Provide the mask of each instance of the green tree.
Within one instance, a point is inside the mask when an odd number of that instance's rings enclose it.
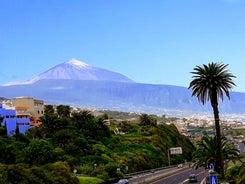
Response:
[[[45,105],[44,108],[44,114],[54,114],[55,111],[53,105]]]
[[[56,109],[57,109],[57,112],[58,116],[62,118],[66,118],[70,117],[71,110],[70,106],[66,105],[58,105]]]
[[[223,100],[224,94],[230,99],[229,90],[235,85],[232,78],[236,77],[230,73],[227,69],[228,64],[216,63],[212,62],[207,65],[203,64],[203,66],[197,66],[195,67],[193,72],[191,72],[193,75],[193,80],[190,82],[189,89],[191,88],[192,90],[192,96],[197,96],[198,100],[204,104],[208,101],[210,100],[213,110],[214,118],[215,122],[216,134],[218,141],[217,149],[219,157],[218,161],[217,159],[218,168],[217,172],[221,173],[221,177],[224,177],[224,167],[223,158],[221,150],[221,135],[219,119],[218,101],[219,99]]]
[[[64,150],[67,154],[75,156],[80,154],[79,150],[80,151],[79,147],[75,144],[75,137],[77,137],[78,136],[76,132],[73,130],[65,129],[64,129],[57,131],[54,135],[54,141],[56,145]]]
[[[71,169],[68,163],[64,162],[54,162],[56,163],[46,165],[45,167],[49,172],[53,178],[54,181],[52,182],[55,184],[61,184],[59,183],[66,184],[75,184],[79,183],[78,179],[72,175]]]
[[[218,169],[219,153],[217,149],[218,144],[218,140],[216,136],[215,137],[211,137],[205,136],[207,137],[203,137],[200,141],[197,142],[197,149],[193,154],[193,158],[194,160],[198,160],[196,163],[196,167],[202,166],[203,164],[204,162],[206,166],[210,164],[213,164],[215,168],[214,169],[216,172]],[[227,165],[229,161],[234,161],[238,159],[239,159],[239,150],[236,149],[233,143],[232,143],[222,136],[221,139],[221,150],[224,160],[225,160],[228,162],[226,163]]]
[[[74,125],[79,129],[83,129],[86,123],[94,119],[95,118],[91,113],[90,111],[84,110],[83,111],[77,112],[73,112],[72,114],[72,118],[71,118]]]
[[[140,117],[139,122],[140,120],[140,125],[145,126],[149,125],[154,126],[156,126],[157,122],[157,120],[153,117],[150,116],[146,114],[142,114]]]
[[[33,138],[45,139],[46,137],[47,132],[48,134],[47,130],[47,126],[46,126],[42,124],[41,126],[31,128],[27,130],[25,134],[30,138],[35,139]]]
[[[49,163],[52,161],[53,151],[53,147],[51,143],[45,140],[39,139],[33,139],[28,146],[24,149],[23,150],[24,159],[29,165],[30,168],[33,165],[42,165],[48,163]]]
[[[13,139],[9,137],[0,137],[0,163],[10,164],[14,164],[16,160],[16,155],[15,157],[13,142],[14,144],[14,139]]]
[[[69,124],[69,119],[65,118],[60,118],[56,115],[58,114],[45,114],[42,118],[41,116],[42,125],[40,127],[42,128],[37,127],[40,129],[42,129],[43,126],[45,130],[45,132],[38,132],[41,133],[45,133],[46,135],[44,136],[52,137],[56,131],[63,129],[65,129]]]
[[[0,136],[7,136],[7,131],[6,126],[0,126]]]
[[[8,183],[12,184],[27,183],[25,182],[26,178],[26,174],[24,168],[18,165],[7,165],[6,168],[7,172],[6,170],[6,176],[5,176],[8,182]]]
[[[19,126],[17,124],[16,127],[15,134],[20,134]]]
[[[54,183],[52,176],[46,171],[41,167],[34,166],[28,169],[25,169],[25,176],[26,174],[25,182],[29,184],[50,184]]]

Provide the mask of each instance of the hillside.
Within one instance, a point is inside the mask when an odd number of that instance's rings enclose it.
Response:
[[[201,112],[212,112],[209,104],[204,106],[198,102],[196,98],[191,96],[191,91],[183,87],[167,85],[159,85],[136,83],[129,83],[123,82],[84,80],[47,79],[45,80],[40,80],[32,84],[5,86],[0,87],[0,95],[7,98],[12,98],[20,96],[30,96],[35,98],[44,100],[46,103],[65,104],[83,107],[102,109],[107,109],[111,110],[141,112],[157,114],[169,114],[178,116]],[[245,93],[240,93],[232,92],[230,102],[226,98],[220,105],[220,113],[245,113]]]
[[[71,117],[67,116],[62,113],[54,114],[56,113],[46,114],[42,119],[43,125],[29,129],[26,135],[18,134],[8,138],[5,134],[4,127],[0,127],[0,141],[1,145],[0,150],[0,159],[1,165],[0,176],[0,180],[9,183],[20,183],[24,181],[30,183],[70,183],[71,180],[74,184],[78,181],[71,172],[75,169],[78,174],[96,177],[108,181],[122,177],[124,174],[167,166],[168,164],[168,149],[174,147],[182,147],[183,154],[171,156],[171,164],[176,164],[191,160],[191,154],[194,148],[193,144],[189,140],[188,138],[180,134],[174,125],[168,125],[164,124],[160,125],[142,125],[138,120],[121,122],[112,120],[109,126],[103,123],[103,117],[94,117],[89,111],[73,112]],[[123,133],[115,134],[114,131],[116,128]],[[120,167],[120,171],[116,170]]]

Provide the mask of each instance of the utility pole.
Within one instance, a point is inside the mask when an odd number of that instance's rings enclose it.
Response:
[[[170,167],[170,149],[167,150],[168,154],[168,164]]]

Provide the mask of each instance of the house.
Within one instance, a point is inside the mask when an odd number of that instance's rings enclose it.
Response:
[[[31,117],[31,125],[38,126],[41,124],[40,117],[42,117],[44,114],[44,102],[45,101],[41,100],[34,99],[30,97],[15,97],[17,98],[13,98],[12,101],[13,106],[16,108],[17,116],[21,116],[26,115],[26,116]]]
[[[11,107],[7,108],[7,107],[5,108],[3,104],[0,104],[0,120],[1,126],[5,126],[7,130],[7,135],[11,135],[10,136],[15,134],[17,130],[21,133],[23,133],[24,134],[28,129],[32,127],[30,124],[30,118],[26,116],[24,117],[17,117],[16,115],[16,111],[15,109]]]

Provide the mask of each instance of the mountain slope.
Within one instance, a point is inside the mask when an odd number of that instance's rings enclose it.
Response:
[[[26,82],[16,85],[0,86],[0,96],[8,98],[13,98],[19,96],[28,96],[43,100],[47,103],[64,104],[85,107],[123,111],[134,111],[157,114],[162,114],[183,115],[200,112],[213,112],[208,102],[205,106],[198,102],[196,97],[191,97],[191,91],[184,87],[166,85],[146,84],[134,82],[125,76],[120,74],[103,69],[90,66],[85,63],[73,59],[73,60],[56,66],[46,71],[34,78]],[[240,93],[232,92],[230,101],[225,98],[224,102],[219,103],[219,109],[221,113],[245,113],[245,93]]]
[[[18,96],[30,96],[39,99],[43,99],[46,103],[67,104],[76,106],[123,111],[133,111],[157,114],[162,114],[183,115],[200,112],[212,112],[209,103],[204,106],[198,102],[196,97],[191,97],[191,91],[186,88],[182,87],[167,85],[159,85],[135,83],[131,83],[107,81],[83,80],[59,79],[47,79],[45,80],[40,80],[32,84],[7,86],[0,87],[0,95],[8,98],[12,98]],[[220,113],[245,113],[245,94],[241,93],[231,92],[231,100],[224,100],[224,102],[220,103]]]
[[[85,63],[75,59],[71,59],[70,61],[57,65],[54,67],[44,72],[30,80],[24,82],[14,83],[10,83],[6,85],[28,84],[34,83],[36,82],[43,79],[65,79],[86,80],[107,81],[128,82],[132,82],[134,81],[125,76],[121,74],[104,69],[91,66]]]

